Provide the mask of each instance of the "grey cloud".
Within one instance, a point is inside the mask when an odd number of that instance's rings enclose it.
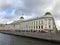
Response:
[[[15,14],[20,15],[21,12],[26,13],[24,14],[28,15],[32,13],[38,13],[36,14],[43,12],[44,9],[52,3],[52,0],[44,0],[46,1],[42,0],[11,0],[12,2],[12,4],[6,4],[5,2],[1,8],[4,10],[8,9],[9,8],[13,8],[13,6],[16,10]],[[23,5],[23,6],[22,7],[22,5]]]
[[[57,1],[54,8],[52,12],[53,12],[53,17],[54,15],[55,19],[60,20],[60,0],[57,0]]]
[[[54,5],[53,3],[57,0],[11,0],[12,2],[11,4],[6,3],[6,4],[4,3],[4,5],[1,7],[3,10],[9,9],[9,8],[15,8],[15,13],[14,13],[14,16],[12,15],[11,14],[9,15],[8,13],[6,16],[3,16],[3,18],[5,18],[5,19],[13,19],[14,17],[18,17],[22,15],[23,12],[26,16],[28,15],[28,16],[32,16],[32,14],[35,14],[35,18],[36,16],[41,16],[44,15],[44,13],[48,11],[48,8],[50,8],[50,6],[53,7]],[[56,6],[54,7],[53,11],[50,11],[54,13],[54,17],[56,17],[56,18],[60,16],[56,16],[56,15],[60,15],[58,13],[56,13],[57,11],[60,10],[60,6],[59,6],[59,3],[57,2],[58,4],[56,4]],[[60,1],[59,1],[60,2]],[[52,5],[52,6],[51,6]],[[58,8],[59,7],[59,8]]]
[[[18,14],[20,14],[22,12],[26,14],[27,15],[28,15],[33,13],[43,15],[41,14],[45,12],[44,11],[48,12],[45,10],[47,7],[47,5],[49,9],[49,6],[53,3],[52,0],[44,0],[46,1],[42,0],[22,0],[24,4],[24,8],[18,8],[20,9],[17,8],[15,13]]]

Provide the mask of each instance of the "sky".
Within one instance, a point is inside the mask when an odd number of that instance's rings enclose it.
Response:
[[[54,17],[56,24],[57,28],[60,29],[60,0],[0,0],[0,23],[10,23],[14,21],[16,21],[23,15],[21,14],[25,14],[22,16],[26,19],[29,19],[37,17],[42,16],[47,12],[49,12],[47,11],[51,12],[53,17]]]

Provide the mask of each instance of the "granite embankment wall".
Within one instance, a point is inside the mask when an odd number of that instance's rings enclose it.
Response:
[[[59,41],[60,43],[60,33],[50,33],[52,32],[47,33],[35,32],[21,32],[9,31],[0,31],[2,33],[12,34],[17,35],[25,36],[30,37],[41,39],[45,39],[55,41]]]

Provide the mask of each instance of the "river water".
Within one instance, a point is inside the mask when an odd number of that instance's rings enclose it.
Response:
[[[9,35],[0,33],[0,45],[60,45],[60,44],[56,43],[48,42],[49,41],[38,40],[30,38],[23,37],[19,36]]]

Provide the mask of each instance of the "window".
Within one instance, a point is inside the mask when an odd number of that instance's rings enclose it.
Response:
[[[35,22],[34,20],[34,24],[35,26]]]
[[[42,30],[43,29],[43,25],[41,25]]]
[[[50,28],[51,28],[50,24],[49,27]]]
[[[40,25],[39,28],[40,30]]]
[[[33,26],[33,21],[32,24]]]
[[[40,22],[39,20],[39,24],[40,26]]]
[[[35,25],[34,28],[35,30]]]
[[[45,28],[47,28],[47,24],[45,24]]]
[[[43,20],[41,20],[41,24],[43,24]]]
[[[36,25],[38,25],[38,22],[36,20]]]
[[[38,28],[38,26],[35,27]]]
[[[51,19],[48,19],[49,24],[51,24]]]

